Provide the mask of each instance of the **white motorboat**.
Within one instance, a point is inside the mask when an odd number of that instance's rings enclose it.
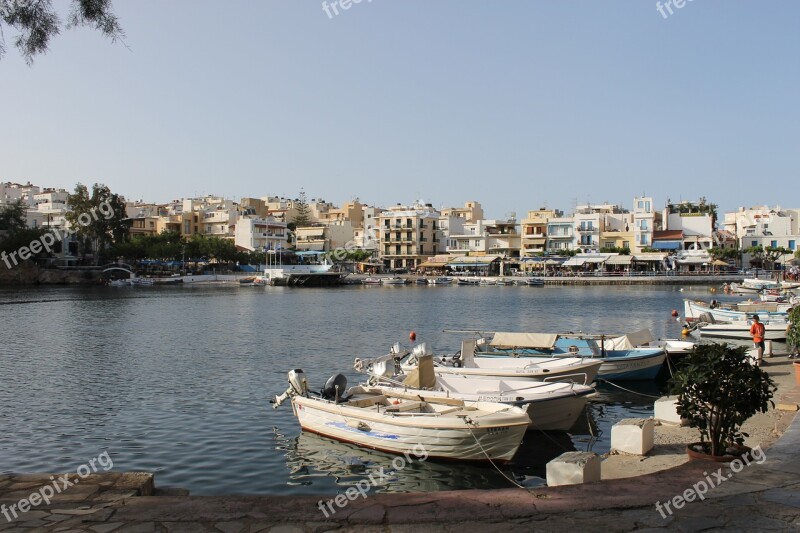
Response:
[[[453,279],[448,277],[436,277],[438,278],[433,278],[428,280],[428,284],[431,285],[448,285],[453,283]]]
[[[545,284],[544,280],[540,278],[527,278],[524,283],[528,286],[544,286]]]
[[[778,288],[778,284],[773,280],[767,280],[755,278],[743,279],[743,282],[739,284],[734,283],[730,285],[732,292],[740,294],[755,294],[767,289],[774,289]]]
[[[544,361],[560,358],[570,358],[583,357],[584,361],[591,360],[602,362],[598,373],[599,377],[608,380],[642,380],[653,379],[657,376],[667,356],[662,348],[649,346],[654,339],[650,330],[642,330],[619,336],[594,335],[579,333],[563,333],[556,334],[540,333],[494,332],[490,339],[482,337],[475,342],[475,359],[482,367],[484,359]]]
[[[408,281],[407,279],[400,277],[386,277],[381,279],[381,284],[386,285],[405,285]]]
[[[684,299],[684,311],[686,319],[690,321],[698,320],[707,321],[709,316],[716,321],[744,321],[756,314],[766,320],[781,319],[786,317],[786,312],[791,304],[783,304],[776,302],[742,302],[738,304],[719,304],[715,302],[709,303]]]
[[[289,389],[273,400],[275,408],[290,398],[294,413],[303,429],[345,442],[391,453],[470,461],[508,461],[514,456],[531,421],[522,408],[494,402],[471,402],[453,398],[431,398],[367,386],[357,386],[347,389],[347,379],[340,374],[330,378],[319,395],[310,394],[302,369],[289,372]]]
[[[751,340],[750,329],[752,323],[749,321],[735,321],[737,322],[724,323],[702,324],[697,327],[692,333],[701,337],[710,337],[743,340]],[[787,322],[774,322],[770,323],[763,321],[765,329],[765,340],[774,340],[778,341],[786,339],[786,334]]]
[[[146,278],[136,277],[134,278],[130,278],[129,283],[133,286],[150,286],[154,285],[154,280],[151,278]]]
[[[373,277],[367,277],[369,278],[365,278],[362,282],[362,284],[367,285],[381,285],[381,278]]]
[[[566,382],[540,382],[520,380],[483,378],[460,375],[435,375],[432,355],[426,355],[419,358],[418,366],[407,374],[387,376],[376,373],[378,371],[386,373],[387,365],[373,364],[362,361],[357,370],[366,371],[378,385],[391,391],[412,394],[419,394],[425,397],[456,398],[468,401],[487,401],[503,403],[525,408],[531,420],[530,428],[546,431],[568,431],[583,411],[589,398],[596,394],[594,387]],[[389,374],[393,374],[392,369],[388,368]]]
[[[455,355],[439,357],[435,362],[435,374],[443,376],[449,375],[500,378],[531,381],[565,381],[587,385],[594,381],[602,362],[580,357],[564,358],[502,358],[474,357],[475,345],[474,341],[464,341],[460,352]],[[400,366],[403,372],[409,372],[415,368],[419,357],[430,354],[425,343],[419,345],[410,353],[399,354],[400,358],[408,357]]]

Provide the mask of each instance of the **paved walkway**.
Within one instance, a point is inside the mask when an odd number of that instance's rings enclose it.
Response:
[[[318,497],[259,496],[247,497],[190,497],[177,492],[160,493],[154,487],[151,473],[108,473],[92,475],[80,480],[75,473],[65,478],[49,474],[0,476],[0,532],[56,531],[61,532],[192,532],[217,531],[226,533],[269,532],[378,531],[396,532],[441,531],[459,532],[566,531],[584,532],[651,531],[800,531],[800,415],[796,417],[778,442],[735,473],[729,466],[703,461],[691,461],[679,467],[650,475],[582,485],[523,490],[519,489],[403,494],[380,494],[348,501],[345,496],[322,513]],[[48,495],[49,504],[41,501],[26,512],[19,512],[21,499],[36,503],[30,494]],[[780,397],[782,403],[800,403],[800,389]],[[18,516],[9,523],[3,515],[14,516]],[[695,501],[683,504],[677,497]]]

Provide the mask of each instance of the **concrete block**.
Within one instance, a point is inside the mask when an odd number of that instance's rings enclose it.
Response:
[[[600,481],[601,477],[601,458],[596,454],[592,452],[579,452],[567,452],[554,459],[547,463],[546,468],[546,480],[548,486],[570,485],[591,482]]]
[[[654,440],[654,420],[650,418],[646,419],[636,418],[629,418],[621,420],[612,427],[611,436],[611,448],[618,451],[637,455],[645,455],[653,448]]]
[[[677,409],[677,396],[664,396],[655,401],[654,408],[654,418],[660,422],[665,423],[683,426],[687,424],[687,421],[679,416]]]

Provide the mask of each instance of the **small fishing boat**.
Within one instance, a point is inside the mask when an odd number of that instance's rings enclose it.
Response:
[[[500,378],[531,381],[566,381],[586,385],[593,383],[602,362],[578,357],[568,358],[533,359],[529,358],[503,358],[475,357],[475,343],[471,341],[463,341],[461,350],[457,354],[441,356],[435,359],[435,374],[446,375]],[[422,343],[410,352],[403,352],[398,359],[406,359],[399,365],[402,372],[410,372],[416,367],[419,357],[430,354],[426,344]]]
[[[528,286],[534,286],[538,287],[543,286],[545,285],[544,280],[540,278],[527,278],[524,283]]]
[[[399,277],[385,277],[380,279],[381,285],[404,285],[409,281],[405,278]]]
[[[755,278],[748,279],[744,279],[741,284],[732,283],[730,287],[732,292],[740,294],[756,294],[766,289],[778,289],[778,284],[773,280],[766,280]]]
[[[543,382],[507,379],[482,378],[460,375],[436,375],[432,355],[424,355],[419,357],[417,366],[406,374],[396,374],[387,355],[368,361],[357,359],[354,368],[370,375],[370,382],[392,391],[435,397],[456,398],[468,401],[487,401],[504,403],[525,408],[531,420],[530,428],[545,431],[568,431],[583,411],[589,398],[596,394],[594,387],[567,382]]]
[[[367,277],[369,278],[365,278],[362,282],[362,284],[367,285],[381,285],[381,278],[373,277]]]
[[[504,359],[515,358],[526,359],[583,358],[602,362],[597,376],[607,380],[647,380],[655,378],[666,358],[666,354],[663,348],[646,346],[654,340],[649,330],[642,330],[630,334],[615,336],[568,333],[557,334],[533,333],[494,332],[491,339],[479,338],[475,343],[475,361],[487,358]]]
[[[476,278],[458,278],[457,280],[457,284],[460,285],[476,285],[480,284],[480,280]]]
[[[448,277],[439,277],[428,280],[429,285],[448,285],[453,283],[453,279]]]
[[[362,385],[347,388],[347,379],[341,374],[331,377],[318,395],[310,393],[303,370],[293,370],[288,373],[289,388],[271,401],[276,408],[287,400],[291,400],[293,412],[304,430],[368,448],[396,454],[423,455],[435,458],[471,461],[508,461],[515,455],[531,420],[522,408],[494,402],[471,402],[453,398],[436,398]]]
[[[154,280],[150,278],[145,278],[137,277],[135,278],[130,278],[129,283],[133,286],[154,286]]]
[[[415,280],[415,284],[422,285],[427,285],[431,282],[425,278],[416,278]]]
[[[710,322],[709,317],[716,321],[745,321],[755,314],[766,320],[774,320],[785,319],[787,311],[791,304],[784,304],[776,302],[742,302],[738,304],[721,304],[714,301],[709,303],[696,300],[684,299],[684,311],[686,320],[691,321],[696,320]]]
[[[750,321],[737,321],[725,323],[700,323],[691,333],[700,337],[708,337],[741,340],[751,340],[750,328],[753,323]],[[765,328],[765,340],[771,340],[780,341],[786,339],[786,331],[787,325],[786,321],[770,322],[765,320],[761,322]]]

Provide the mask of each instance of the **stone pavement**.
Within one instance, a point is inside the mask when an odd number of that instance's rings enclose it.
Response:
[[[0,476],[0,532],[198,532],[211,531],[228,533],[267,532],[381,531],[392,532],[445,531],[459,532],[572,531],[744,531],[800,531],[800,417],[796,417],[782,437],[748,465],[726,465],[704,461],[692,461],[672,469],[640,477],[611,480],[583,485],[543,488],[403,494],[379,494],[347,501],[340,507],[333,503],[322,513],[319,497],[259,496],[192,497],[177,491],[158,492],[149,473],[96,473],[83,479],[72,473],[65,481],[79,482],[48,498],[49,504],[31,495],[52,493],[46,487],[65,486],[60,474],[18,475]],[[23,499],[40,504],[23,513],[18,510]],[[780,399],[781,403],[797,403],[798,389]],[[19,517],[8,522],[2,514],[14,515]],[[687,503],[675,499],[680,495],[693,502]]]

